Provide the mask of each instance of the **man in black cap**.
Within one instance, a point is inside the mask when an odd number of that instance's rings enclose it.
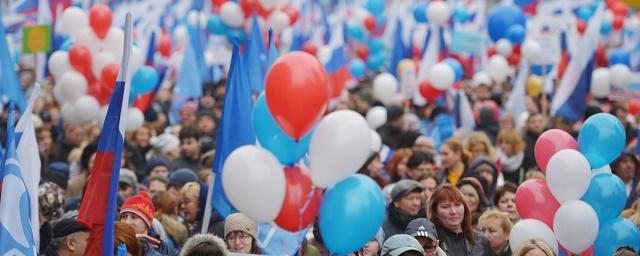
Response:
[[[425,209],[422,204],[422,199],[421,194],[424,189],[419,182],[412,180],[401,180],[395,184],[391,192],[391,202],[388,207],[384,222],[382,227],[386,237],[390,237],[397,234],[403,234],[408,224],[414,219],[426,216]]]
[[[425,218],[419,218],[413,220],[407,225],[405,233],[415,238],[420,244],[425,252],[425,256],[447,256],[442,249],[438,247],[438,243],[439,243],[437,231],[435,226],[432,222]]]
[[[397,106],[391,106],[387,108],[387,119],[384,125],[377,129],[377,131],[380,135],[384,144],[393,149],[397,148],[402,134],[403,136],[404,120],[404,111],[401,107]]]
[[[63,218],[54,225],[53,230],[53,238],[45,252],[45,256],[82,256],[85,252],[89,236],[89,229],[80,223],[74,218]]]

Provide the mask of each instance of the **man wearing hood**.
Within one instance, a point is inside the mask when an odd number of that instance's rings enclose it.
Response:
[[[414,219],[426,216],[425,208],[422,204],[422,193],[424,189],[419,182],[412,180],[401,180],[395,184],[391,192],[391,197],[392,201],[387,208],[387,213],[382,227],[386,237],[390,237],[394,235],[404,233],[407,226]]]

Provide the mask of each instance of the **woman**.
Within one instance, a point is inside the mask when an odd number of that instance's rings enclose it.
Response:
[[[473,230],[471,225],[472,221],[471,213],[465,202],[463,195],[457,188],[448,184],[444,184],[436,189],[432,195],[428,211],[428,217],[436,226],[440,243],[440,247],[449,255],[464,256],[489,256],[493,254],[489,241],[479,232]]]
[[[499,187],[496,191],[493,200],[494,205],[499,210],[507,214],[507,215],[514,225],[520,218],[518,213],[516,209],[515,200],[515,194],[517,190],[517,185],[510,182],[506,182],[503,186]]]
[[[440,184],[452,184],[454,187],[460,179],[465,176],[468,176],[467,169],[467,165],[471,157],[470,153],[465,150],[462,144],[459,139],[453,138],[444,142],[441,146],[441,151],[440,151],[442,162],[443,169],[441,170],[440,177]]]
[[[168,255],[172,255],[173,253],[161,239],[159,234],[154,230],[152,225],[155,212],[155,208],[151,200],[145,192],[141,192],[140,194],[127,198],[121,207],[120,214],[120,220],[125,223],[131,225],[134,229],[136,236],[140,241],[142,246],[143,254],[145,256]]]
[[[423,174],[418,178],[418,182],[423,186],[424,190],[422,194],[423,200],[423,204],[427,207],[430,198],[437,186],[440,185],[439,182],[438,176],[436,174],[431,172],[428,172]]]
[[[461,191],[463,195],[468,208],[471,214],[472,218],[472,227],[476,227],[479,218],[482,213],[484,213],[487,208],[487,201],[481,181],[477,178],[473,177],[463,177],[458,183],[456,187]]]
[[[179,210],[180,214],[184,221],[184,223],[187,228],[189,237],[194,235],[200,233],[206,205],[206,201],[208,186],[200,182],[187,182],[181,189],[180,194],[181,192],[182,202],[180,203]],[[210,225],[208,232],[217,236],[222,237],[224,233],[224,219],[219,216],[214,210],[211,215]]]
[[[257,230],[258,226],[256,221],[241,213],[235,213],[228,216],[225,221],[224,228],[224,237],[230,252],[236,253],[253,254],[263,254],[260,248],[257,244]]]
[[[358,173],[366,175],[372,178],[380,187],[380,188],[384,188],[389,182],[383,177],[381,173],[383,168],[383,165],[380,159],[380,155],[375,151],[363,165],[358,172]]]
[[[115,221],[115,235],[114,244],[115,248],[114,251],[117,251],[117,247],[121,244],[124,244],[126,247],[128,256],[142,256],[142,247],[139,240],[137,239],[136,234],[134,228],[130,225],[126,223],[119,221]]]
[[[481,156],[486,157],[490,159],[495,159],[495,150],[488,136],[483,132],[473,132],[467,136],[464,142],[464,146],[467,151],[471,152],[472,156],[471,162],[472,161]]]
[[[514,116],[510,113],[505,113],[500,117],[499,121],[500,131],[513,130],[515,130],[515,121]]]
[[[167,244],[169,248],[178,248],[182,247],[187,239],[187,229],[177,218],[177,208],[178,202],[174,195],[165,191],[161,191],[152,196],[152,202],[156,208],[155,217],[161,224],[166,234],[166,238],[164,240]]]
[[[485,157],[478,157],[471,163],[469,169],[471,174],[475,177],[484,179],[486,183],[484,188],[486,197],[490,204],[495,192],[498,181],[501,178],[496,165],[493,161]]]
[[[411,149],[399,149],[394,152],[392,157],[388,164],[386,169],[389,174],[391,182],[394,183],[405,177],[407,170],[407,163],[412,154],[413,153]]]
[[[521,244],[517,251],[512,255],[517,256],[555,256],[553,249],[543,241],[538,239],[532,239],[528,240]]]
[[[525,147],[524,141],[522,139],[515,131],[501,131],[498,136],[497,142],[498,148],[497,153],[503,175],[505,181],[509,181],[518,184],[523,183],[525,176],[525,170],[523,167],[523,161],[525,157],[524,151]]]
[[[624,151],[612,165],[612,172],[621,179],[625,186],[626,190],[627,200],[625,208],[629,208],[633,202],[637,199],[638,195],[635,190],[636,186],[640,183],[640,163],[637,158],[635,154],[629,151]]]
[[[426,153],[422,152],[414,152],[409,159],[406,165],[408,169],[406,173],[406,178],[411,179],[417,181],[422,174],[427,173],[435,173],[435,163],[432,156]]]
[[[507,215],[503,212],[496,210],[492,210],[487,212],[486,212],[480,216],[478,225],[480,229],[490,242],[492,251],[493,251],[495,256],[511,256],[512,254],[509,244],[509,237],[513,224]]]
[[[217,237],[210,234],[197,234],[189,239],[186,243],[179,256],[225,256],[230,255],[223,240]]]

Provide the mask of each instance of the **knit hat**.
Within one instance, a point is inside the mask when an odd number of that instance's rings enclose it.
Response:
[[[38,200],[41,212],[44,217],[48,221],[54,221],[62,217],[63,213],[64,196],[62,190],[56,183],[52,182],[46,182],[38,186]]]
[[[200,248],[204,247],[209,246],[217,247],[220,252],[222,256],[226,256],[229,255],[229,251],[227,249],[225,242],[220,238],[216,236],[209,234],[197,234],[187,240],[182,249],[179,256],[188,256],[196,252]]]
[[[176,148],[180,145],[180,141],[178,137],[174,135],[166,133],[165,133],[155,137],[150,138],[150,143],[154,149],[158,150],[162,153],[164,154]]]
[[[197,176],[190,169],[186,168],[181,168],[172,173],[169,178],[169,186],[183,187],[186,183],[190,182],[194,182],[197,181]]]
[[[253,237],[253,239],[257,239],[257,230],[258,226],[256,221],[250,218],[242,213],[234,213],[226,217],[224,228],[224,234],[225,240],[230,233],[236,231],[240,231],[245,232]]]
[[[400,198],[405,196],[410,193],[414,191],[422,192],[424,189],[422,185],[418,182],[417,181],[404,179],[397,182],[393,187],[391,191],[391,198],[394,202]]]
[[[148,161],[147,159],[147,163],[145,167],[145,174],[148,176],[155,167],[160,166],[164,166],[168,169],[170,169],[168,162],[163,158],[161,157],[151,157]]]
[[[137,178],[134,172],[131,170],[125,168],[121,168],[119,178],[119,182],[127,184],[132,187],[135,188],[137,183]]]
[[[69,176],[69,167],[66,163],[62,162],[54,162],[49,164],[47,172],[42,176],[43,181],[50,181],[56,184],[63,189],[67,189],[68,182]]]
[[[155,212],[155,208],[152,202],[147,193],[143,191],[136,195],[132,196],[125,200],[121,207],[120,214],[121,215],[128,212],[136,215],[145,221],[148,228],[151,228]]]

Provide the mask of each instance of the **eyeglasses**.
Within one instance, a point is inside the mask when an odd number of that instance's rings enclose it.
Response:
[[[237,240],[241,240],[240,241],[245,243],[251,240],[252,237],[249,235],[245,233],[240,233],[238,234],[231,234],[227,237],[227,241],[230,242]]]

